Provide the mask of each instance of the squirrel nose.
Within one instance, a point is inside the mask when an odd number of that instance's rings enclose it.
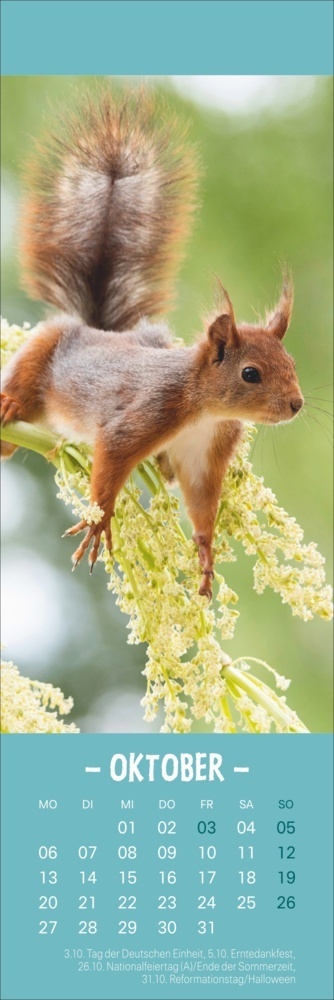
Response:
[[[296,413],[302,408],[304,401],[302,397],[294,397],[290,402],[290,406],[293,413]]]

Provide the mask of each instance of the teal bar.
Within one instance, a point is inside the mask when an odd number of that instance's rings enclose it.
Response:
[[[3,1000],[171,1000],[332,1000],[332,810],[331,803],[333,739],[328,735],[293,735],[181,736],[103,734],[63,736],[15,735],[2,737]],[[193,762],[200,751],[201,772],[174,772],[175,760],[185,752]],[[213,780],[207,763],[210,753],[220,754],[222,779]],[[142,781],[120,763],[129,761],[131,752],[136,758]],[[136,908],[119,909],[122,893],[135,896]],[[124,933],[119,930],[121,921],[136,920],[136,933]],[[217,870],[214,882],[200,881],[199,870]],[[137,882],[120,881],[122,870],[135,870]],[[162,882],[160,869],[174,871],[176,882]],[[94,898],[94,908],[78,908],[84,894]],[[81,922],[96,920],[96,931],[86,933]],[[256,897],[255,908],[237,908],[244,896],[251,902]],[[146,755],[158,755],[153,769],[149,775]],[[216,908],[197,906],[213,894]],[[240,882],[240,869],[247,868],[251,882]],[[56,869],[57,882],[40,873]],[[266,957],[266,972],[252,967]],[[172,922],[166,934],[161,930],[160,920]],[[169,755],[167,781],[161,760]],[[202,934],[201,920],[215,925]],[[165,894],[170,907],[157,909]],[[54,935],[48,921],[58,920]],[[136,959],[132,965],[128,953],[134,951]]]
[[[2,75],[85,74],[156,75],[175,74],[331,74],[333,65],[333,5],[331,0],[225,0],[140,0],[84,0],[2,0]]]

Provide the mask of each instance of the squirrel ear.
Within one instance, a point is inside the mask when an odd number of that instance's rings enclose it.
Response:
[[[273,311],[266,316],[266,328],[267,332],[274,335],[279,339],[283,338],[289,326],[293,305],[293,300],[294,296],[292,280],[290,276],[285,273],[283,276],[283,286],[280,299]]]
[[[224,300],[220,302],[220,308],[224,311],[219,315],[209,324],[207,334],[210,341],[217,347],[222,347],[229,345],[239,346],[239,338],[236,325],[232,303],[227,291],[221,282],[219,278],[215,275],[218,285],[221,301],[221,293]]]
[[[214,319],[214,321],[209,325],[208,332],[208,339],[217,346],[221,345],[221,344],[238,346],[239,340],[237,330],[234,321],[229,314],[224,313]]]

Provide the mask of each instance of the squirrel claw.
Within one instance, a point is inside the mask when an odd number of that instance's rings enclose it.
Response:
[[[83,520],[77,524],[72,526],[66,530],[62,536],[62,538],[75,535],[81,531],[88,527],[88,525],[87,521]]]

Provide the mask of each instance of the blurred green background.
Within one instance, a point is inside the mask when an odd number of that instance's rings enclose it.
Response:
[[[213,306],[214,272],[220,276],[231,295],[237,317],[251,321],[275,301],[280,282],[280,261],[287,261],[295,278],[295,310],[286,345],[295,358],[303,392],[310,396],[305,415],[287,426],[260,429],[253,457],[254,469],[274,491],[282,505],[303,525],[306,540],[315,539],[326,559],[330,579],[331,527],[331,423],[326,411],[330,411],[332,278],[331,213],[331,150],[332,94],[330,81],[324,78],[309,79],[303,91],[298,78],[278,79],[272,97],[261,101],[244,80],[244,101],[233,101],[234,78],[230,78],[231,103],[222,102],[213,82],[202,102],[199,77],[181,93],[183,79],[150,81],[152,86],[166,92],[169,105],[190,123],[190,136],[198,145],[203,165],[199,211],[178,284],[177,306],[170,318],[176,333],[189,341],[201,328],[201,315]],[[22,451],[3,467],[3,633],[7,655],[30,677],[50,681],[74,697],[74,716],[83,731],[153,731],[143,722],[139,701],[146,689],[141,672],[145,664],[145,647],[127,646],[126,619],[114,605],[101,564],[91,579],[83,563],[73,576],[70,571],[70,544],[59,537],[72,521],[70,511],[57,500],[52,470],[43,460]],[[269,590],[260,598],[252,589],[252,562],[240,550],[237,564],[225,566],[227,581],[239,593],[239,618],[234,639],[224,644],[231,656],[248,654],[268,661],[292,680],[288,701],[312,732],[331,730],[331,627],[319,620],[304,624]],[[19,228],[20,173],[54,102],[70,106],[75,88],[94,87],[93,78],[43,77],[11,77],[2,80],[3,249],[2,280],[2,314],[11,322],[35,322],[45,314],[43,305],[29,301],[20,289],[15,250],[15,233]]]

